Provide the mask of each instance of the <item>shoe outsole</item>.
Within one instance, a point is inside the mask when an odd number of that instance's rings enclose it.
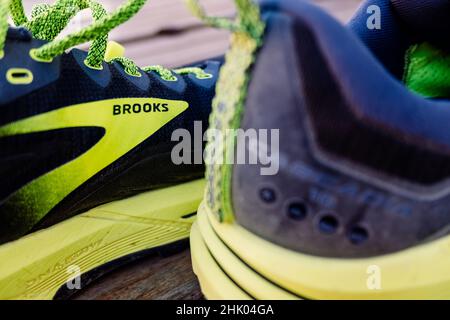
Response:
[[[228,299],[245,300],[250,300],[253,298],[245,292],[227,275],[216,261],[207,247],[202,237],[197,223],[194,223],[191,231],[190,242],[192,257],[193,270],[198,278],[203,294],[207,300],[224,300]]]
[[[70,296],[66,289],[61,289],[67,282],[76,284],[73,278],[79,275],[81,283],[88,283],[114,267],[145,253],[154,252],[168,252],[181,241],[188,238],[191,226],[195,218],[192,214],[197,208],[203,196],[204,180],[192,182],[140,194],[136,196],[102,205],[47,229],[36,232],[18,240],[0,246],[0,260],[4,263],[0,264],[0,299],[53,299],[58,292],[60,297]],[[73,293],[77,289],[75,284]]]
[[[280,287],[275,283],[269,280],[253,270],[247,263],[234,254],[226,244],[222,241],[208,221],[208,216],[204,214],[198,217],[198,229],[200,232],[203,243],[209,254],[215,263],[222,271],[228,279],[247,295],[250,297],[264,300],[269,299],[276,299],[280,300],[295,299],[299,297]],[[197,260],[197,270],[203,266],[201,261]],[[220,292],[220,294],[225,294],[224,299],[229,295],[225,292]],[[236,299],[231,294],[228,299]],[[206,269],[204,273],[208,274]],[[196,247],[191,250],[196,250]],[[213,264],[210,261],[209,265]],[[210,266],[206,267],[203,268],[210,268]]]
[[[209,299],[243,299],[247,297],[258,299],[279,299],[289,295],[293,298],[326,299],[450,299],[450,236],[396,253],[373,258],[357,259],[341,259],[314,257],[285,249],[258,237],[236,224],[230,223],[219,223],[207,207],[202,204],[199,209],[197,221],[192,230],[191,237],[191,249],[194,268],[204,294]]]

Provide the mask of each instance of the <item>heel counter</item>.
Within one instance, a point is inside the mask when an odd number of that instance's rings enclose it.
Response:
[[[246,228],[262,237],[287,248],[314,255],[346,258],[365,257],[395,252],[421,243],[441,233],[442,229],[450,223],[450,217],[444,211],[450,199],[447,195],[440,194],[431,200],[404,193],[413,190],[415,195],[420,194],[415,187],[417,182],[403,184],[391,171],[403,165],[392,161],[400,158],[407,166],[419,168],[429,161],[444,161],[434,153],[425,159],[411,152],[411,145],[397,140],[401,138],[388,134],[383,130],[356,119],[349,106],[318,47],[313,33],[300,19],[281,13],[272,13],[267,19],[267,29],[263,48],[259,52],[253,71],[241,126],[245,129],[265,129],[280,128],[280,172],[273,176],[262,176],[258,165],[235,165],[233,169],[233,208],[237,222]],[[436,195],[446,187],[441,186],[433,189]],[[379,161],[383,166],[374,168],[371,164]],[[367,132],[376,136],[375,140],[367,138]],[[383,152],[383,145],[391,146],[385,149],[390,156]],[[356,150],[359,155],[347,153]],[[407,156],[415,155],[413,160]]]

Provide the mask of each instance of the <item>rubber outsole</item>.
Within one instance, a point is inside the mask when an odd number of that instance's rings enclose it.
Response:
[[[199,279],[203,293],[210,299],[242,299],[239,295],[234,294],[238,289],[256,299],[284,299],[287,295],[291,298],[329,299],[450,299],[450,236],[396,253],[378,257],[362,259],[341,259],[314,257],[285,249],[258,237],[236,224],[218,222],[208,208],[202,204],[198,212],[197,227],[193,228],[191,236],[192,256],[194,269]],[[216,270],[214,276],[208,270]]]
[[[229,299],[246,300],[253,299],[230,279],[220,267],[211,254],[205,244],[201,236],[197,223],[194,223],[191,232],[190,242],[192,254],[192,261],[193,269],[199,280],[202,292],[207,299],[212,300],[225,300]]]
[[[102,265],[110,269],[119,259],[156,248],[163,248],[187,238],[192,224],[195,218],[192,214],[197,208],[203,196],[204,180],[199,180],[167,188],[143,193],[133,197],[103,205],[46,229],[31,234],[18,240],[0,246],[0,299],[52,299],[64,285],[77,275],[82,279],[84,275],[93,276],[97,271],[97,277],[104,273],[101,269]],[[65,296],[69,295],[65,289]]]
[[[217,235],[208,221],[207,215],[202,215],[198,221],[198,227],[205,246],[214,261],[231,282],[235,284],[241,290],[250,297],[261,299],[276,299],[280,300],[291,299],[295,299],[296,296],[286,291],[257,273],[226,246]],[[198,250],[196,248],[192,248],[193,252]],[[235,297],[230,295],[230,298],[238,299]],[[200,262],[195,265],[202,265]],[[204,274],[209,274],[205,270]],[[226,294],[226,292],[221,292],[221,294]]]

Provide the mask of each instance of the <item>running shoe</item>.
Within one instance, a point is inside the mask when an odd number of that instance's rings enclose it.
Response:
[[[450,29],[450,2],[442,0],[372,0],[364,2],[347,28],[308,1],[264,0],[258,5],[249,0],[236,0],[237,20],[233,21],[206,16],[200,5],[192,0],[191,5],[195,14],[210,24],[233,30],[231,46],[220,74],[210,124],[206,194],[191,234],[192,261],[204,295],[211,299],[450,299],[450,131],[450,60],[448,36]]]
[[[21,0],[1,0],[0,5],[0,225],[0,299],[44,299],[68,296],[108,270],[147,253],[172,251],[188,238],[194,215],[203,195],[204,167],[200,164],[172,161],[172,149],[178,141],[172,141],[172,134],[178,129],[194,135],[196,121],[206,127],[220,62],[206,61],[198,65],[172,70],[159,66],[138,68],[133,61],[123,56],[123,48],[115,42],[108,42],[108,32],[129,19],[145,4],[146,0],[129,0],[109,14],[98,2],[83,0],[58,0],[52,5],[45,4],[34,7],[31,17],[25,16]],[[65,37],[57,37],[75,15],[83,9],[91,9],[94,20],[93,24]],[[89,53],[72,47],[91,41]],[[202,144],[183,150],[192,154],[202,150]],[[9,15],[17,26],[8,26]]]

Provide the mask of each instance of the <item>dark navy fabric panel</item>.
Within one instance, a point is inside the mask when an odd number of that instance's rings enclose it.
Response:
[[[46,42],[39,40],[28,38],[28,33],[22,29],[9,28],[4,50],[4,56],[0,61],[0,74],[6,74],[8,70],[17,68],[29,70],[33,75],[33,82],[27,85],[15,85],[7,81],[6,77],[0,78],[0,111],[2,106],[8,104],[21,97],[36,91],[55,82],[59,79],[61,58],[59,57],[54,58],[51,63],[40,63],[30,58],[30,49],[40,47]]]
[[[429,41],[438,46],[448,49],[450,49],[449,37],[450,31],[450,1],[446,0],[391,0],[392,6],[402,22],[406,24],[408,28],[414,32],[420,39]]]
[[[405,54],[407,49],[413,44],[413,39],[409,34],[404,31],[405,29],[395,12],[390,0],[368,0],[363,3],[349,23],[348,26],[362,41],[396,78],[402,79],[404,71]],[[380,8],[381,29],[369,29],[367,26],[367,21],[371,14],[367,11],[373,4]]]

